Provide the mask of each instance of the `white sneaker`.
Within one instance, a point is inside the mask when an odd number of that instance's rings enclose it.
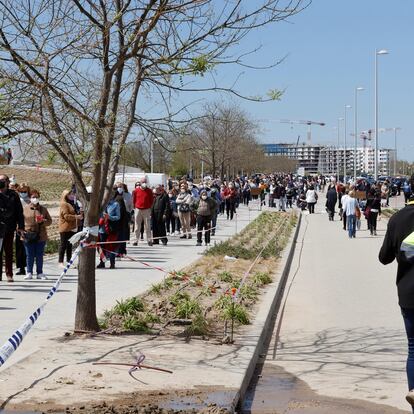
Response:
[[[36,279],[47,280],[48,280],[48,279],[45,274],[41,273],[43,274],[37,274]]]
[[[31,280],[33,277],[32,273],[27,273],[25,277],[24,276],[24,280]]]

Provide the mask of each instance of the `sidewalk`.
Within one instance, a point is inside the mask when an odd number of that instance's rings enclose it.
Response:
[[[407,388],[405,371],[406,341],[402,318],[399,310],[395,283],[396,273],[396,262],[388,266],[381,265],[378,260],[378,254],[385,232],[387,220],[379,221],[378,237],[371,237],[366,229],[366,221],[362,219],[362,230],[357,232],[356,239],[349,239],[336,215],[335,222],[329,222],[326,213],[321,211],[323,205],[321,197],[317,214],[304,216],[295,256],[286,289],[292,284],[282,322],[279,341],[275,344],[275,333],[267,356],[264,372],[275,372],[283,370],[307,384],[311,390],[319,395],[350,400],[362,400],[405,410],[409,408],[405,400]],[[284,396],[275,392],[266,396],[261,394],[259,381],[257,396],[251,407],[251,413],[264,413],[266,408],[275,407],[272,402]],[[308,406],[303,404],[303,413],[313,413],[311,400]],[[400,199],[390,199],[390,206],[403,204]],[[270,380],[263,377],[263,387]]]

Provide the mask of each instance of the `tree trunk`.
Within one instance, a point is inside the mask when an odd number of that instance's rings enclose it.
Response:
[[[96,262],[95,264],[96,249],[88,248],[83,248],[79,257],[78,280],[77,300],[75,318],[75,331],[99,331],[99,326],[96,314],[96,299],[95,272]],[[93,226],[98,224],[99,212],[97,205],[97,195],[92,193],[90,203],[86,203],[85,200],[82,200],[85,206],[85,213],[86,217],[85,226]],[[91,236],[89,240],[97,239]]]
[[[95,277],[95,261],[96,249],[83,249],[80,254],[78,274],[78,285],[76,309],[75,320],[75,331],[99,331],[99,326],[96,314],[96,300]]]

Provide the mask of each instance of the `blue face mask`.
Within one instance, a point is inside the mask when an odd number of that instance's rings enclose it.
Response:
[[[25,198],[27,198],[28,194],[27,192],[20,192],[20,197],[24,199]]]

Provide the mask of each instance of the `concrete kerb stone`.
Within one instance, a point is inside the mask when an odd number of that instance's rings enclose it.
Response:
[[[246,328],[250,330],[250,337],[256,338],[251,358],[246,369],[238,391],[235,395],[231,409],[233,413],[243,400],[254,373],[257,364],[260,356],[263,352],[267,337],[271,334],[271,328],[273,317],[280,307],[295,251],[298,236],[302,219],[302,214],[298,211],[298,220],[295,231],[284,250],[282,256],[278,269],[275,273],[275,282],[269,285],[269,289],[261,301],[258,312],[253,322],[253,324]],[[252,326],[256,334],[251,335]]]

